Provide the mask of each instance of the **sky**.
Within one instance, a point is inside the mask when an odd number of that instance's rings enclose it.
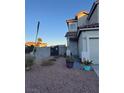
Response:
[[[66,44],[66,40],[65,35],[68,30],[66,22],[67,19],[71,19],[75,17],[76,13],[83,10],[89,12],[91,8],[93,3],[96,0],[25,0],[25,41],[35,41],[36,32],[37,22],[40,21],[40,25],[38,37],[42,38],[43,42],[47,43],[49,47],[51,45],[55,45],[62,44],[60,45]]]

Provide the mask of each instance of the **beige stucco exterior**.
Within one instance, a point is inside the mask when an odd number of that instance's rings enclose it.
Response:
[[[90,59],[90,53],[91,55],[90,48],[91,47],[93,46],[91,45],[90,44],[90,40],[91,36],[93,38],[98,38],[98,40],[96,41],[99,41],[99,33],[98,28],[97,30],[87,31],[82,32],[84,31],[82,31],[79,37],[78,42],[78,52],[79,56],[83,62],[83,58]],[[95,45],[98,45],[99,42],[94,42],[97,44]],[[94,56],[98,56],[98,52],[97,54]],[[97,63],[99,62],[95,62],[93,63]],[[98,47],[98,46],[95,47],[99,48]],[[96,60],[98,60],[97,58]]]
[[[75,28],[75,30],[77,33],[77,41],[72,42],[72,41],[68,39],[70,37],[67,37],[67,49],[68,53],[71,53],[72,52],[81,58],[82,62],[84,57],[85,58],[88,59],[93,60],[94,65],[95,64],[99,64],[99,4],[98,2],[94,2],[94,3],[89,13],[90,14],[83,12],[81,12],[77,13],[76,17],[77,17],[75,24],[77,24],[77,28]],[[69,30],[70,32],[70,28],[69,26]],[[76,52],[77,50],[77,54]]]
[[[87,24],[86,20],[88,15],[87,15],[80,17],[78,20],[78,27],[83,26],[81,25],[86,25]]]

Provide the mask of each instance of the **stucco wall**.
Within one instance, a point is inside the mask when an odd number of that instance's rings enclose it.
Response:
[[[81,33],[79,38],[78,41],[78,49],[79,57],[83,60],[84,57],[88,59],[89,59],[90,54],[89,53],[89,42],[88,41],[89,37],[93,36],[94,37],[99,37],[99,31],[97,30],[92,30],[94,31],[89,31],[83,32]]]
[[[36,54],[35,52],[36,57],[36,60],[42,60],[46,58],[50,57],[50,47],[47,47],[43,48],[40,47],[36,48]],[[66,52],[66,46],[64,45],[59,45],[59,55],[64,55]]]
[[[72,55],[77,56],[78,55],[77,50],[77,41],[71,41],[70,39],[69,46],[70,53],[72,53]]]
[[[84,37],[89,36],[99,36],[99,32],[98,29],[96,30],[88,31],[82,32],[82,36]]]
[[[77,50],[78,52],[77,41],[73,41],[68,38],[70,37],[67,37],[67,44],[66,55],[70,56],[71,52],[73,54],[71,55],[76,55],[77,57],[78,53]]]
[[[41,60],[50,56],[50,47],[41,48],[39,47],[37,48],[36,49],[36,54],[35,52],[36,58],[37,60]]]
[[[59,45],[59,55],[63,55],[61,56],[65,55],[66,51],[66,46],[64,45]]]
[[[86,25],[87,20],[86,22],[87,16],[87,15],[83,16],[82,17],[78,19],[78,26],[81,26]]]
[[[83,50],[83,39],[82,38],[83,36],[81,32],[79,39],[78,40],[78,50],[79,56],[81,59],[81,54]]]

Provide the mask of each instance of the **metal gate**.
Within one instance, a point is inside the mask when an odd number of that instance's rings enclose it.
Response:
[[[59,46],[52,46],[50,49],[50,55],[53,56],[58,56],[59,54]]]

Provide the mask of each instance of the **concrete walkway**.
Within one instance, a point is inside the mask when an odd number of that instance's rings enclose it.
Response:
[[[25,78],[25,93],[99,93],[99,79],[98,77],[94,71],[84,71],[76,69],[68,69],[66,66],[65,58],[61,57],[59,58],[57,58],[54,65],[48,66],[41,66],[40,64],[36,64],[33,66],[31,71],[26,71]]]

